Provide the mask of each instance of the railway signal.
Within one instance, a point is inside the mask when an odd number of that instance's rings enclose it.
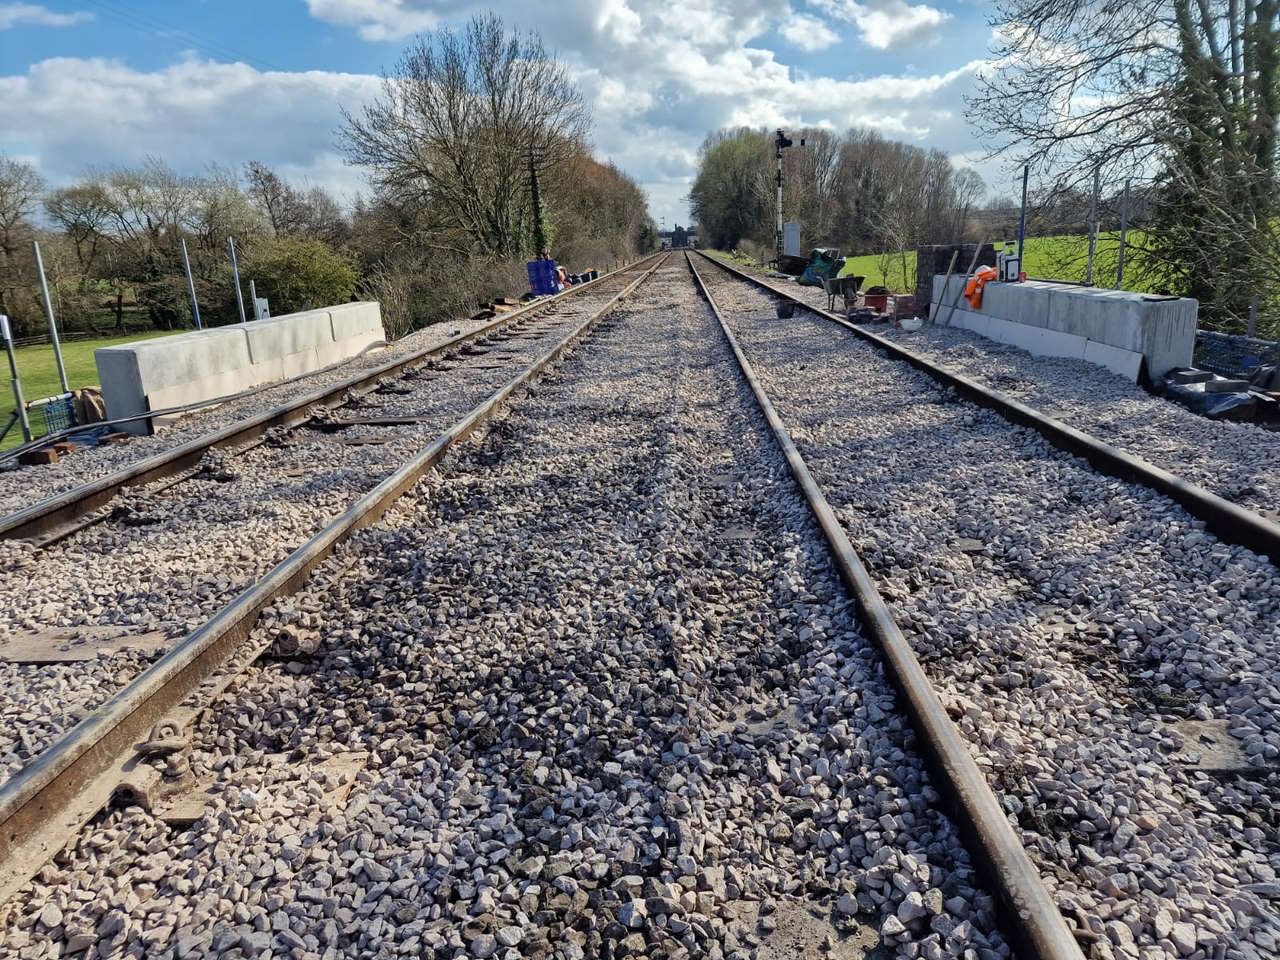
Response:
[[[775,255],[779,264],[783,253],[783,150],[794,146],[794,141],[786,136],[783,128],[777,128],[775,139],[776,179],[777,194],[776,215]],[[799,145],[804,146],[806,140],[802,137]]]

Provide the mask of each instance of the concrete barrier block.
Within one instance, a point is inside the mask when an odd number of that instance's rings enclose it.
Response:
[[[1142,353],[1128,350],[1095,341],[1088,341],[1085,350],[1084,359],[1088,361],[1105,367],[1113,372],[1130,380],[1136,382],[1139,377],[1144,357]]]
[[[373,340],[385,339],[379,304],[374,301],[343,304],[329,308],[331,327],[331,339],[335,342],[340,342],[373,336],[371,340],[366,338],[366,345]]]
[[[327,344],[333,341],[331,321],[328,310],[316,310],[283,315],[241,325],[248,339],[250,354],[255,364],[285,358],[314,349],[321,344]]]

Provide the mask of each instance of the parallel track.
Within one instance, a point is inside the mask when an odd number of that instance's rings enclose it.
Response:
[[[794,479],[829,545],[834,565],[858,609],[864,629],[879,648],[930,762],[936,785],[945,796],[973,857],[1002,904],[1001,919],[1004,931],[1025,957],[1046,960],[1082,960],[1083,954],[952,720],[943,708],[924,671],[839,522],[696,267],[691,256],[688,261],[700,291],[713,313],[786,459]]]
[[[159,776],[140,758],[139,744],[182,730],[234,675],[263,651],[248,644],[250,631],[264,608],[275,599],[299,590],[311,572],[354,532],[375,522],[459,442],[467,438],[655,272],[667,257],[659,256],[657,262],[570,331],[551,348],[325,526],[239,596],[0,787],[0,902],[6,900],[123,786],[137,795]],[[245,429],[261,428],[273,411]],[[398,370],[411,361],[397,361]],[[390,364],[380,375],[390,376]]]
[[[887,353],[892,358],[907,364],[978,404],[993,410],[1012,423],[1030,427],[1059,449],[1085,458],[1099,472],[1148,487],[1180,504],[1224,541],[1239,544],[1274,559],[1280,559],[1280,524],[1227,500],[1199,486],[1014,399],[1001,392],[947,369],[891,340],[864,329],[831,312],[813,306],[784,289],[699,251],[700,257],[724,271],[829,321]]]
[[[451,338],[441,344],[402,356],[329,386],[305,393],[293,400],[179,444],[170,449],[138,461],[108,475],[39,501],[0,519],[0,539],[31,539],[48,543],[81,529],[85,524],[101,518],[103,509],[125,489],[180,476],[196,467],[209,450],[240,449],[261,439],[269,430],[293,428],[307,421],[317,408],[333,408],[351,394],[360,395],[433,359],[450,354],[511,324],[529,319],[616,281],[618,271],[500,316],[476,329]],[[624,267],[624,272],[639,265]]]

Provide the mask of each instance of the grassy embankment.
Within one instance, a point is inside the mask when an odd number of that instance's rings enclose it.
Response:
[[[1087,235],[1067,235],[1061,236],[1027,238],[1026,261],[1023,268],[1029,277],[1083,281],[1087,256]],[[905,277],[903,258],[895,253],[887,258],[877,253],[852,257],[854,273],[867,276],[863,288],[879,285],[888,287],[892,292],[913,292],[915,284],[916,257],[914,250],[905,254]],[[1119,246],[1119,232],[1104,232],[1099,234],[1095,256],[1094,283],[1100,286],[1114,286]],[[1141,232],[1130,230],[1128,237],[1129,246],[1126,255],[1126,275],[1134,277],[1137,271],[1131,271],[1139,254],[1133,245],[1142,243]],[[1145,286],[1135,285],[1126,280],[1125,288],[1148,292]],[[956,271],[961,272],[967,268],[968,263],[957,263]]]
[[[49,344],[20,347],[15,352],[24,398],[29,401],[57,394],[61,391],[53,349]],[[94,359],[94,349],[183,332],[154,331],[107,338],[66,342],[62,346],[63,357],[70,386],[74,389],[97,384],[98,376]],[[0,406],[0,429],[7,422],[14,408],[14,402],[7,365],[0,348]],[[12,448],[22,442],[20,428],[16,423],[0,444],[0,450]],[[40,435],[45,430],[42,412],[32,411],[31,416],[33,434]]]

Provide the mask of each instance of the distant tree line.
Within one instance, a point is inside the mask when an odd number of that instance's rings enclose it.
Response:
[[[808,128],[788,132],[796,144],[784,151],[784,219],[801,223],[803,247],[836,245],[846,254],[877,253],[896,256],[906,271],[906,252],[923,243],[954,242],[965,238],[971,216],[986,190],[977,171],[955,167],[944,153],[886,139],[873,132],[854,128],[841,136],[826,130]],[[737,127],[709,134],[700,150],[698,171],[690,193],[691,209],[699,226],[701,244],[718,248],[748,247],[771,258],[776,226],[776,167],[773,131]]]
[[[50,189],[33,165],[0,155],[0,313],[9,314],[19,337],[45,328],[30,241],[39,239],[56,311],[64,326],[103,334],[137,325],[162,329],[192,325],[180,244],[185,240],[205,326],[239,320],[226,240],[234,236],[247,311],[250,278],[275,314],[362,297],[381,300],[387,330],[394,336],[436,321],[469,313],[483,300],[525,288],[524,260],[537,254],[534,237],[540,234],[547,253],[582,268],[609,264],[657,247],[657,232],[640,187],[615,167],[594,160],[587,144],[590,114],[563,66],[547,55],[536,36],[510,33],[496,17],[477,18],[461,33],[442,31],[415,40],[386,80],[381,97],[357,115],[348,115],[340,138],[349,160],[368,171],[370,191],[347,209],[322,187],[290,181],[262,162],[249,161],[240,170],[215,166],[197,175],[182,174],[155,157],[135,166],[88,171],[72,185]],[[532,173],[537,176],[542,217],[535,230]]]

